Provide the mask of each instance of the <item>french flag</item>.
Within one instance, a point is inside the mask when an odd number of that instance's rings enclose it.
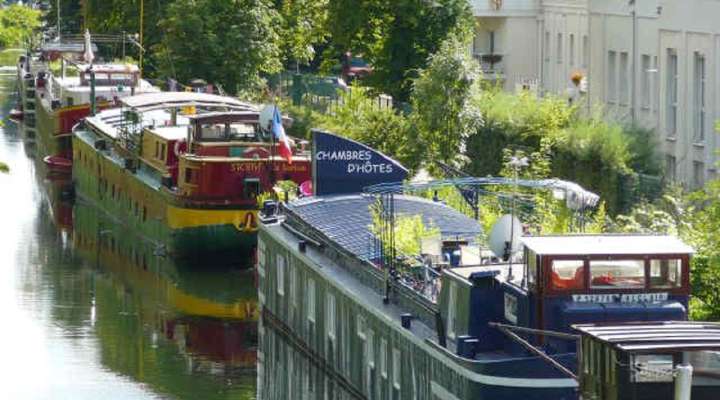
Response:
[[[277,106],[275,106],[273,114],[271,129],[274,135],[278,142],[279,154],[288,161],[288,164],[292,164],[292,152],[290,144],[289,139],[286,134],[284,128],[282,124],[282,119],[281,115]]]

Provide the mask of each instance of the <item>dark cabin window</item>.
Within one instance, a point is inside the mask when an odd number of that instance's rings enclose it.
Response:
[[[244,179],[244,197],[248,199],[255,199],[260,192],[260,184],[259,180],[255,178],[249,179]]]
[[[167,147],[166,143],[162,143],[161,146],[160,159],[164,161],[165,159],[166,161],[166,153]]]
[[[160,144],[157,140],[155,143],[155,158],[159,159],[160,157]]]
[[[185,183],[192,183],[193,181],[193,169],[191,168],[186,168],[185,171]]]

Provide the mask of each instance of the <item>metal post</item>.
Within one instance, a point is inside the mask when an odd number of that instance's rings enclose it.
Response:
[[[59,42],[61,37],[60,20],[60,0],[57,0],[56,4],[57,14],[57,36]]]
[[[90,115],[93,116],[96,114],[96,104],[95,79],[95,75],[94,71],[91,66],[89,70],[90,76]]]
[[[684,363],[679,365],[675,368],[676,372],[675,381],[675,391],[674,400],[690,400],[691,398],[692,380],[693,366],[687,363]]]

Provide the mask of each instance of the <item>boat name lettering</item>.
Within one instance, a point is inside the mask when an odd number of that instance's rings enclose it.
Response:
[[[340,151],[318,151],[316,154],[316,160],[321,161],[356,161],[354,160],[363,161],[370,161],[372,156],[372,152],[368,150],[344,150]]]
[[[267,167],[267,163],[256,162],[258,163],[231,163],[231,170],[234,172],[260,172]],[[305,164],[277,164],[273,165],[273,171],[286,172],[306,172],[309,167]]]
[[[661,293],[647,293],[625,294],[616,293],[608,294],[581,294],[573,295],[571,299],[575,302],[594,303],[618,303],[655,302],[667,301],[669,296],[667,292],[663,292]]]

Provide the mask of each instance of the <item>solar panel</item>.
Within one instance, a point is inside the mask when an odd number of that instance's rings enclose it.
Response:
[[[376,237],[371,232],[372,219],[371,206],[375,201],[375,197],[361,194],[302,199],[290,203],[287,207],[306,222],[342,247],[359,257],[365,259],[371,259],[374,255]],[[421,215],[426,226],[433,226],[439,229],[443,238],[458,237],[472,241],[482,232],[481,225],[476,221],[443,204],[418,197],[406,196],[394,196],[395,214],[405,216]]]

